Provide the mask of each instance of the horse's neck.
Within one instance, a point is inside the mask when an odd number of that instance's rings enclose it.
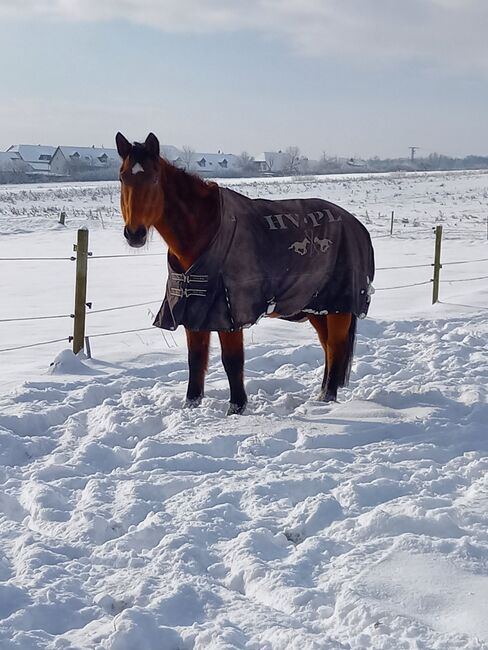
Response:
[[[219,222],[219,192],[217,184],[207,184],[202,180],[179,169],[161,159],[161,180],[164,196],[164,204],[162,217],[155,227],[167,243],[170,253],[178,259],[184,270],[188,269],[207,247],[217,230]]]

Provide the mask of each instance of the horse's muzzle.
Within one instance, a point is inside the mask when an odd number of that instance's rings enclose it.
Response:
[[[135,231],[132,230],[126,226],[124,228],[124,236],[130,246],[135,248],[139,248],[145,245],[147,237],[147,228],[143,226],[138,227]]]

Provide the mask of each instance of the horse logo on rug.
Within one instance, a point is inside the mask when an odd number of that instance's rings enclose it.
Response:
[[[333,244],[332,240],[325,238],[320,239],[317,235],[313,239],[313,245],[308,249],[309,244],[312,244],[312,240],[307,236],[301,241],[297,241],[292,244],[288,247],[288,250],[292,250],[293,252],[302,256],[306,255],[308,253],[313,254],[314,252],[323,253],[327,252],[332,244]]]

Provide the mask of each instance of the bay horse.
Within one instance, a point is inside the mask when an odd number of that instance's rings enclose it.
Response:
[[[214,241],[220,225],[221,188],[215,182],[209,182],[174,165],[160,156],[160,145],[156,136],[151,132],[143,143],[131,143],[119,132],[116,136],[117,149],[122,161],[120,170],[121,190],[121,210],[124,221],[124,236],[130,247],[137,248],[145,246],[150,228],[155,228],[167,244],[169,253],[183,274],[187,272]],[[325,355],[325,365],[319,400],[326,402],[336,401],[338,388],[344,386],[348,380],[353,356],[356,328],[356,315],[350,312],[336,313],[310,313],[300,312],[287,320],[308,320],[316,331]],[[242,327],[218,329],[223,364],[230,387],[230,400],[228,414],[242,414],[246,408],[247,397],[244,385],[244,351]],[[208,362],[210,337],[211,331],[185,327],[188,352],[189,377],[186,396],[186,406],[198,406],[204,395],[204,383]],[[327,252],[332,240],[310,237],[291,245],[289,249],[302,256],[307,245],[317,246],[317,255]],[[327,203],[331,211],[327,210],[332,221],[341,221],[338,211],[356,221],[354,217],[337,206]],[[296,218],[292,215],[276,215],[281,221],[273,221],[268,217],[271,229],[283,225],[283,217]],[[367,252],[372,260],[372,250]],[[281,316],[273,312],[272,316]]]

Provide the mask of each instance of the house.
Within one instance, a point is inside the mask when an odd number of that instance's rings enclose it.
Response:
[[[26,174],[29,170],[29,165],[23,161],[18,153],[14,152],[0,152],[0,183],[18,182],[22,182]]]
[[[51,163],[51,172],[56,175],[64,176],[85,174],[99,175],[105,172],[116,176],[121,162],[120,158],[116,149],[108,148],[60,146],[56,148]],[[183,163],[180,150],[171,145],[161,145],[161,155],[173,164],[183,167]]]
[[[118,170],[120,163],[120,159],[116,149],[110,149],[91,147],[58,146],[53,154],[50,167],[52,175],[64,176],[68,176],[79,173],[93,173],[107,171],[114,171]]]
[[[20,156],[17,152],[0,152],[0,173],[16,174],[21,173],[25,173],[29,168],[28,164],[23,161]]]
[[[319,161],[310,159],[305,156],[288,151],[286,152],[280,151],[267,151],[255,157],[254,162],[257,172],[264,175],[289,175],[313,173],[319,169]]]
[[[29,168],[26,173],[30,175],[38,174],[41,175],[48,175],[50,172],[50,164],[56,147],[41,145],[29,145],[21,144],[19,145],[12,145],[7,151],[7,153],[14,154],[18,154],[21,160],[28,164]]]
[[[290,165],[290,158],[289,154],[279,151],[267,151],[255,157],[255,164],[257,167],[257,171],[264,174],[274,174],[279,175],[287,172]]]
[[[234,154],[214,153],[195,153],[193,159],[192,170],[202,175],[223,176],[232,175],[240,171],[241,167],[241,162],[238,156]]]
[[[184,159],[184,155],[182,151],[176,147],[172,145],[160,145],[160,152],[161,156],[177,167],[185,167]]]

